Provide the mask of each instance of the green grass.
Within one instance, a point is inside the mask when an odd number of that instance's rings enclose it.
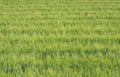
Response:
[[[120,77],[120,0],[17,0],[19,1],[13,0],[0,0],[0,77]]]

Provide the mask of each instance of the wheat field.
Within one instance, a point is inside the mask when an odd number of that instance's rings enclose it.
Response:
[[[120,77],[120,0],[0,0],[0,77]]]

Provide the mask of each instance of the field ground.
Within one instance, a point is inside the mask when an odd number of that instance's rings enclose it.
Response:
[[[120,77],[120,0],[0,0],[0,77]]]

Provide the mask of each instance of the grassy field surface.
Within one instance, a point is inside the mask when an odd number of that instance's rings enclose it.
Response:
[[[120,0],[0,0],[0,77],[120,77]]]

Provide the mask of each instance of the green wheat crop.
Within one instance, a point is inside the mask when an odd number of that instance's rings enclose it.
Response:
[[[0,0],[0,77],[120,77],[120,0]]]

